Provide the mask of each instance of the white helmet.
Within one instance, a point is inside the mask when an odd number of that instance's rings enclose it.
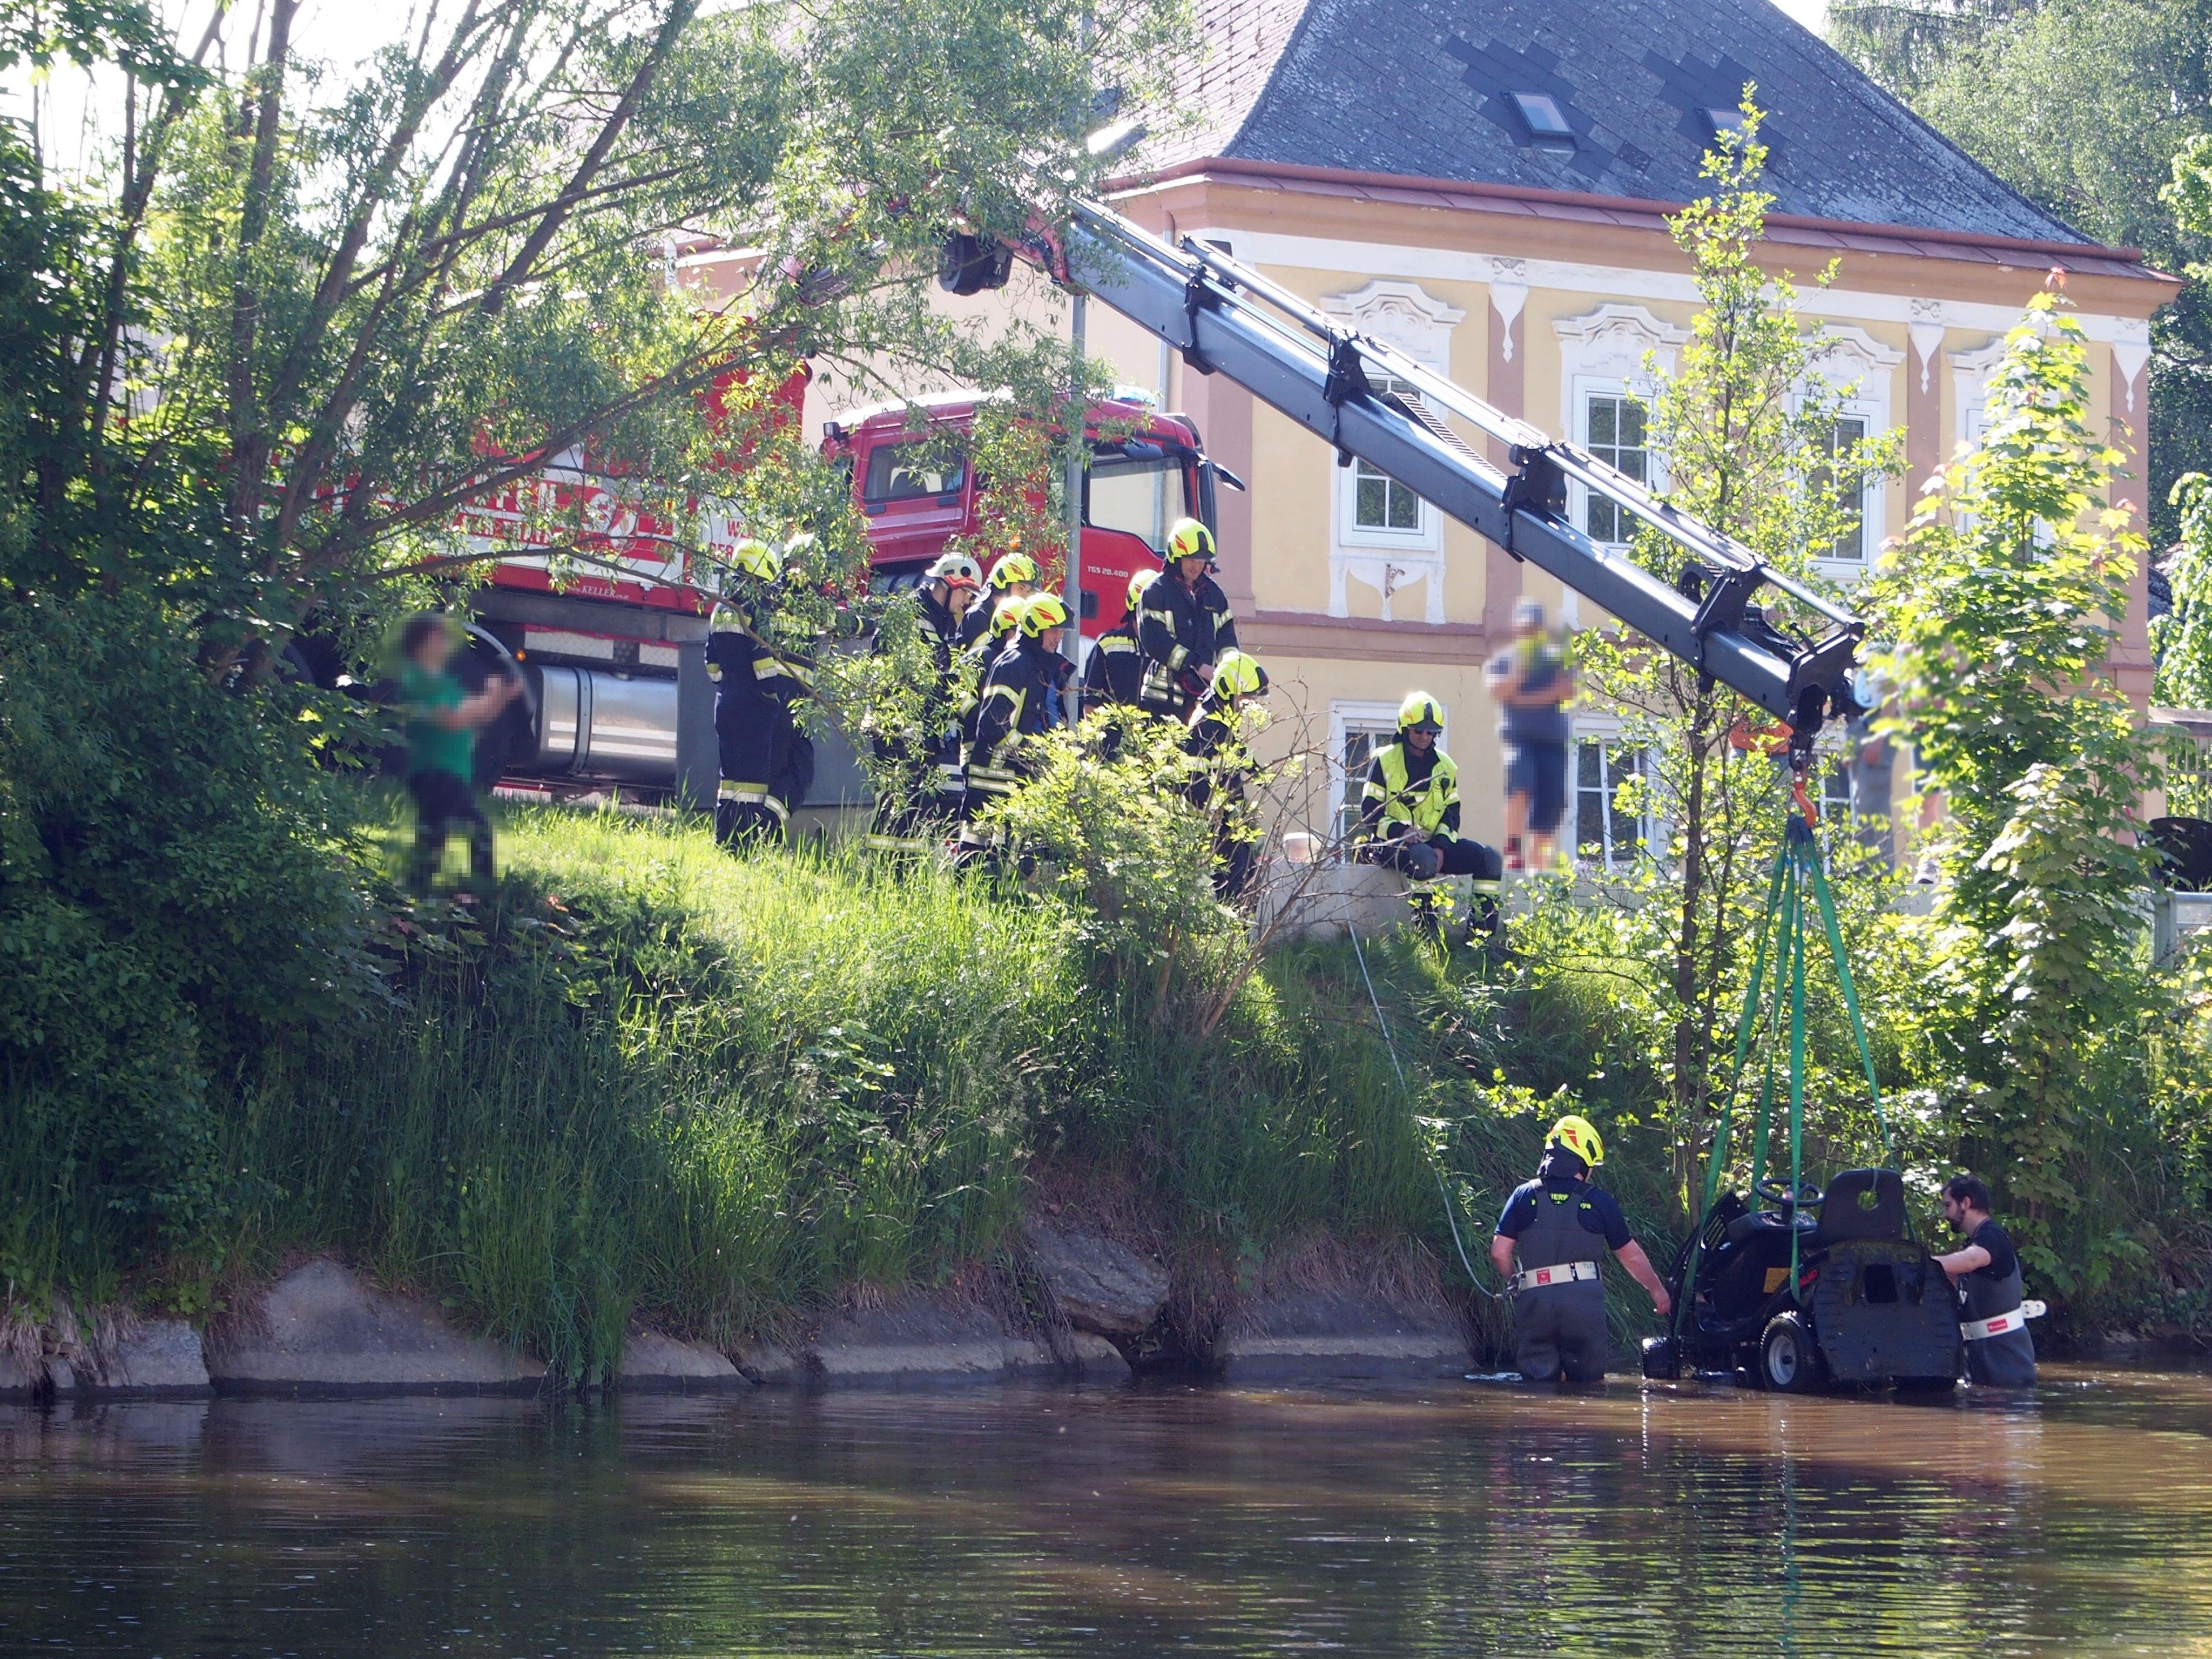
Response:
[[[948,552],[940,556],[928,569],[925,579],[932,582],[941,581],[979,588],[982,581],[982,572],[977,562],[962,554]]]

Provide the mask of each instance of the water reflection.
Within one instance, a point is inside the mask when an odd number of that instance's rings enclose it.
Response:
[[[48,1417],[0,1408],[0,1647],[94,1654],[1255,1654],[1329,1649],[1376,1655],[2073,1654],[2203,1651],[2212,1644],[2212,1377],[2051,1367],[2034,1403],[1802,1401],[1690,1387],[1562,1399],[1480,1385],[1325,1393],[1157,1389],[629,1399],[603,1407],[511,1400],[119,1406]]]

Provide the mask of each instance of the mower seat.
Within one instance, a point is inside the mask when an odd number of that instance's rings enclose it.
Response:
[[[1893,1170],[1860,1169],[1842,1171],[1833,1177],[1826,1189],[1818,1224],[1807,1248],[1816,1250],[1848,1240],[1903,1240],[1906,1236],[1906,1215],[1901,1174]]]

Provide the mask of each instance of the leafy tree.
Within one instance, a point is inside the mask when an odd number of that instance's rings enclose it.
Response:
[[[2160,203],[2172,157],[2195,135],[2212,131],[2212,0],[1921,0],[1918,3],[1841,4],[1832,12],[1832,39],[1941,131],[2034,203],[2104,243],[2142,247],[2154,264],[2172,270],[2212,257],[2212,234],[2201,220],[2174,220]],[[2153,538],[2162,544],[2179,531],[2179,511],[2167,501],[2172,481],[2212,460],[2212,290],[2200,276],[2154,318],[2148,404]]]
[[[1851,506],[1867,477],[1896,467],[1896,437],[1879,434],[1838,446],[1837,419],[1844,392],[1815,374],[1820,337],[1801,327],[1794,284],[1768,273],[1753,257],[1772,198],[1759,188],[1766,154],[1747,88],[1742,132],[1724,134],[1704,164],[1713,192],[1676,216],[1672,234],[1691,261],[1702,305],[1674,373],[1662,377],[1655,363],[1647,432],[1664,472],[1664,499],[1742,543],[1775,567],[1801,574],[1853,527]],[[1667,1033],[1658,1064],[1667,1081],[1678,1176],[1687,1176],[1716,1089],[1716,1037],[1731,1026],[1745,966],[1741,941],[1752,937],[1786,805],[1786,777],[1768,755],[1767,715],[1706,676],[1621,631],[1592,629],[1576,636],[1577,659],[1598,701],[1629,712],[1624,742],[1647,757],[1638,804],[1667,821],[1670,844],[1630,883],[1640,952],[1665,988],[1659,994]],[[1635,556],[1673,581],[1684,575],[1679,546],[1648,530],[1635,543]],[[1656,938],[1656,916],[1664,914],[1666,942]]]
[[[2042,295],[2008,338],[2005,359],[1991,382],[1984,437],[1948,465],[1886,564],[1871,595],[1881,635],[1893,642],[1877,664],[1897,693],[1887,728],[1911,740],[1926,787],[1941,790],[1948,813],[1936,833],[1944,876],[1929,924],[1934,945],[1923,1024],[1930,1103],[1968,1165],[1989,1173],[2025,1226],[2031,1267],[2066,1295],[2092,1292],[2142,1256],[2112,1182],[2158,1152],[2132,1102],[2143,1099],[2140,1039],[2160,992],[2139,956],[2138,896],[2152,878],[2154,856],[2136,841],[2141,793],[2157,776],[2153,751],[2104,668],[2142,543],[2106,495],[2120,459],[2091,416],[2084,332],[2055,295]]]
[[[225,9],[162,85],[131,75],[125,143],[112,169],[86,182],[92,233],[78,268],[55,271],[83,313],[51,364],[58,383],[33,410],[24,471],[9,481],[27,535],[15,580],[42,586],[151,581],[194,608],[207,658],[258,676],[306,617],[374,610],[396,574],[451,568],[456,511],[530,483],[552,459],[573,449],[617,464],[629,489],[687,540],[699,505],[723,494],[711,465],[781,421],[771,395],[802,357],[957,355],[958,332],[926,304],[938,238],[954,222],[1009,236],[1056,216],[1101,168],[1081,143],[1100,73],[1143,87],[1182,35],[1180,0],[1146,0],[1101,19],[1078,0],[753,4],[702,16],[695,0],[469,0],[346,77],[301,55],[298,0],[272,0],[263,24]],[[671,238],[758,248],[738,303],[706,303],[683,283],[659,280]]]

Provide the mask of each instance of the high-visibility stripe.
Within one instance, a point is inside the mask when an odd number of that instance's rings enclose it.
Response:
[[[758,804],[769,799],[767,787],[763,783],[725,779],[720,782],[717,799],[749,804]]]
[[[2047,1312],[2047,1305],[2039,1300],[2027,1300],[2015,1309],[1991,1316],[1983,1320],[1961,1322],[1961,1335],[1967,1340],[1984,1340],[2025,1328],[2027,1321],[2042,1316]]]
[[[1598,1267],[1595,1261],[1579,1261],[1525,1270],[1515,1276],[1511,1286],[1516,1292],[1577,1282],[1596,1281],[1600,1277]]]

